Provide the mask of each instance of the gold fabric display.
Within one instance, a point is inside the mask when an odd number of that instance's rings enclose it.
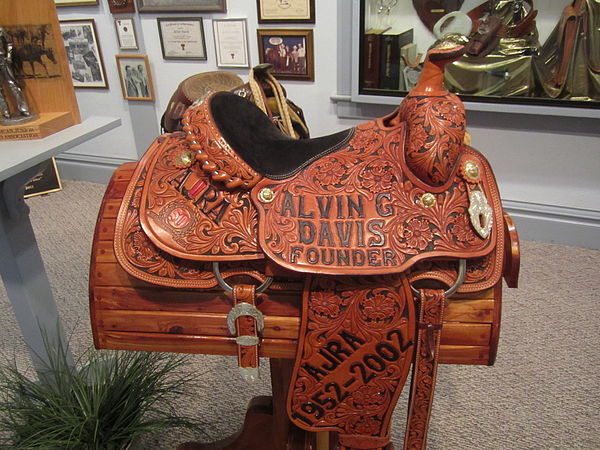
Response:
[[[468,13],[473,20],[473,32],[472,39],[476,37],[488,47],[479,56],[467,55],[446,67],[445,80],[447,89],[455,93],[482,96],[530,96],[534,88],[533,65],[533,56],[538,50],[539,45],[535,19],[536,12],[533,8],[533,2],[517,2],[517,0],[500,0],[495,2],[486,2]],[[481,36],[485,29],[485,17],[493,17],[501,23],[500,27],[493,35]]]
[[[596,0],[576,0],[565,8],[559,21],[534,61],[534,67],[542,89],[539,95],[554,98],[560,98],[583,101],[600,100],[600,3]]]

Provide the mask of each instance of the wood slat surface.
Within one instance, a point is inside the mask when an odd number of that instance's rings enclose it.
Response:
[[[206,312],[221,313],[227,313],[232,306],[230,297],[221,290],[185,290],[156,287],[144,282],[144,287],[133,288],[118,286],[107,286],[99,285],[94,287],[94,303],[99,310],[108,309],[140,311]],[[473,300],[450,300],[445,310],[444,322],[477,323],[493,323],[494,301],[489,299],[475,299]],[[268,291],[265,295],[259,296],[258,303],[259,307],[263,313],[273,315],[299,316],[299,309],[301,301],[301,293],[279,292]]]
[[[226,323],[227,314],[199,313],[182,313],[143,311],[98,310],[96,314],[97,325],[106,331],[161,333],[193,335],[220,336],[227,337],[231,336]],[[442,331],[441,344],[446,345],[470,345],[485,346],[489,345],[491,328],[490,324],[475,324],[445,323]],[[265,328],[261,334],[263,338],[288,339],[297,340],[299,333],[300,317],[276,316],[266,315],[265,320]]]
[[[178,335],[151,333],[103,332],[99,334],[100,348],[118,350],[158,351],[198,354],[229,355],[233,356],[238,353],[234,338],[225,337]],[[487,365],[489,358],[489,347],[481,346],[468,346],[440,345],[440,364],[464,364]],[[273,339],[263,339],[260,348],[260,357],[291,359],[295,357],[296,349],[296,341]]]

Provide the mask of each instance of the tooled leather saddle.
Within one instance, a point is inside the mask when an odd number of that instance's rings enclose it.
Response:
[[[461,56],[464,48],[442,42],[428,52],[421,80],[394,113],[328,136],[298,141],[282,134],[254,104],[229,92],[214,93],[201,105],[188,108],[183,119],[183,131],[159,136],[138,165],[121,203],[115,231],[114,251],[123,269],[135,277],[163,286],[202,289],[220,284],[232,295],[234,305],[228,317],[229,330],[237,337],[239,364],[248,379],[256,377],[262,316],[255,299],[275,279],[304,279],[302,320],[294,370],[287,399],[288,415],[294,424],[309,431],[337,431],[341,448],[370,449],[390,448],[389,425],[395,404],[413,365],[405,448],[424,448],[433,397],[442,322],[448,296],[455,292],[474,292],[497,285],[505,269],[505,235],[502,206],[493,173],[485,157],[464,143],[465,128],[464,109],[459,99],[442,88],[444,66]]]

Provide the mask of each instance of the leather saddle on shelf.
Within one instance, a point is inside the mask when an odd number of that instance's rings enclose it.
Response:
[[[503,275],[511,287],[516,287],[518,272],[518,241],[503,211],[495,179],[487,159],[464,143],[465,117],[462,102],[442,88],[444,67],[461,56],[465,48],[443,41],[428,52],[421,79],[394,113],[328,136],[297,140],[283,134],[256,105],[230,92],[212,93],[203,103],[188,108],[182,120],[182,131],[159,136],[138,164],[123,195],[114,230],[114,254],[122,269],[135,279],[169,288],[200,291],[221,286],[231,298],[231,309],[227,317],[228,330],[235,339],[241,372],[249,381],[257,377],[263,327],[269,318],[261,311],[260,298],[287,281],[302,283],[302,304],[296,356],[287,399],[288,416],[295,425],[309,431],[336,431],[341,448],[382,449],[390,444],[389,426],[392,413],[412,365],[413,369],[405,448],[425,448],[445,312],[454,293],[467,295],[499,287]]]

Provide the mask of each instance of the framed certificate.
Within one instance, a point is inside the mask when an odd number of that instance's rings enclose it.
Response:
[[[115,19],[115,24],[118,40],[120,50],[136,50],[139,48],[138,46],[136,34],[133,19],[129,18],[122,18],[120,19]]]
[[[224,19],[220,20],[213,20],[213,29],[217,61],[217,66],[222,67],[236,67],[245,68],[250,66],[247,36],[247,30],[246,19]]]
[[[170,17],[168,18],[157,18],[162,52],[164,59],[182,59],[203,60],[207,60],[202,18],[200,17],[188,17],[174,18]]]
[[[79,6],[96,5],[100,2],[97,0],[55,0],[56,7],[57,6]]]
[[[315,23],[315,0],[257,0],[258,18],[258,23]]]

